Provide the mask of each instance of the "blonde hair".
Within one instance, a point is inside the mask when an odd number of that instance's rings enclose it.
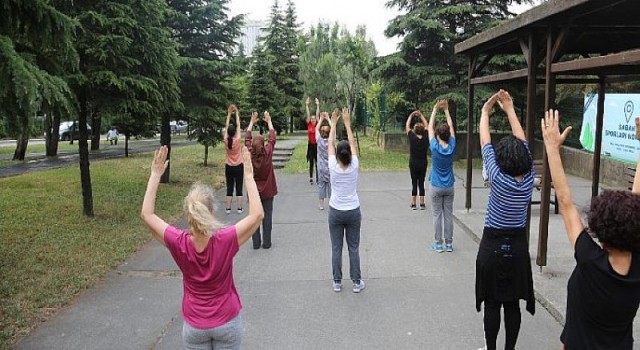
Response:
[[[183,210],[186,217],[189,228],[192,233],[201,233],[211,237],[215,231],[216,231],[223,226],[215,217],[212,213],[215,211],[214,200],[214,194],[213,190],[210,186],[199,183],[194,183],[183,202]]]

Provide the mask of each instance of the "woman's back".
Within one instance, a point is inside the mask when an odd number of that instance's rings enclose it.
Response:
[[[568,282],[566,326],[563,331],[561,338],[567,349],[633,349],[633,323],[640,301],[640,256],[638,252],[632,254],[631,264],[626,275],[619,274],[612,267],[607,251],[603,249],[594,242],[586,231],[583,231],[576,240],[575,249],[575,257],[577,264]]]
[[[330,155],[328,161],[330,173],[330,181],[332,190],[329,203],[332,208],[340,210],[351,210],[359,207],[359,198],[357,192],[357,185],[359,174],[359,161],[357,156],[353,155],[351,158],[351,162],[348,167],[342,168],[335,155]]]
[[[439,140],[435,137],[430,140],[430,148],[432,156],[432,170],[429,177],[430,183],[434,186],[442,188],[448,188],[454,185],[455,180],[455,176],[453,172],[453,163],[455,154],[456,140],[454,137],[450,137],[448,143],[446,143],[446,147],[440,144]]]

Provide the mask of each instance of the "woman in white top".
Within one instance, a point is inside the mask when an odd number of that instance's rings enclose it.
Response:
[[[340,141],[335,148],[334,145],[338,118],[340,118],[339,110],[335,109],[331,117],[331,127],[328,150],[328,160],[331,186],[332,190],[330,195],[328,219],[332,250],[333,288],[335,292],[340,292],[342,288],[342,254],[343,240],[346,239],[349,253],[350,267],[350,276],[353,283],[353,292],[358,293],[365,288],[365,284],[361,277],[359,252],[361,217],[360,206],[357,189],[359,163],[351,126],[349,109],[345,107],[341,113],[349,141]]]

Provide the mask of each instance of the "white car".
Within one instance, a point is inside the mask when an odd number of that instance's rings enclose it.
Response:
[[[184,121],[180,120],[176,121],[171,121],[170,124],[171,131],[174,133],[179,133],[186,132],[188,127],[188,123]]]

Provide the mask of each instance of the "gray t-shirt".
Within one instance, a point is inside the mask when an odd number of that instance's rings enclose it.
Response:
[[[317,157],[318,179],[320,181],[329,182],[330,178],[330,175],[328,161],[328,139],[321,138],[320,133],[316,133],[317,149]]]
[[[357,156],[353,154],[351,162],[347,169],[343,169],[339,166],[335,155],[329,155],[328,160],[328,165],[330,173],[331,193],[329,204],[334,209],[343,211],[356,209],[360,206],[357,191],[357,186],[359,171],[359,161]]]

